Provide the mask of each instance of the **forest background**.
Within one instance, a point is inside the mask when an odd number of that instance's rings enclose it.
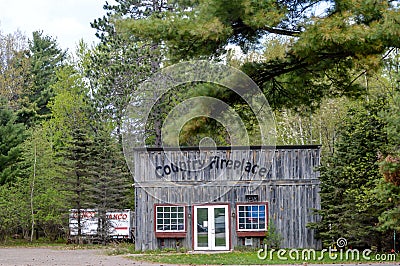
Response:
[[[16,235],[33,242],[36,234],[51,241],[65,238],[68,232],[68,209],[97,208],[103,215],[106,210],[134,208],[133,180],[126,165],[122,150],[123,116],[133,91],[145,80],[164,67],[187,60],[201,59],[238,68],[252,78],[264,93],[275,115],[278,145],[322,144],[321,192],[321,222],[308,225],[316,229],[325,246],[344,236],[353,247],[376,247],[380,250],[390,250],[393,246],[393,235],[400,230],[400,28],[399,1],[349,0],[324,1],[310,0],[273,1],[249,0],[118,0],[116,5],[105,4],[106,15],[93,21],[90,26],[97,30],[98,44],[91,47],[81,41],[74,52],[61,51],[56,40],[39,30],[26,37],[18,31],[12,34],[0,34],[0,238],[3,242]],[[210,96],[224,101],[239,114],[250,136],[251,144],[257,145],[259,139],[256,116],[244,102],[231,91],[211,84],[195,83],[178,87],[154,102],[154,111],[146,126],[149,146],[161,146],[161,124],[170,110],[185,99],[198,96]],[[203,116],[187,121],[178,138],[182,146],[196,146],[204,136],[212,137],[217,145],[230,145],[229,135],[217,121]]]

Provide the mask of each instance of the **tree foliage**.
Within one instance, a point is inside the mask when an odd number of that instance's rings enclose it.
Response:
[[[29,86],[28,74],[30,69],[29,60],[26,56],[26,53],[28,49],[28,45],[26,37],[22,33],[18,31],[12,34],[4,35],[0,33],[0,97],[1,97],[7,100],[7,104],[15,111],[19,111],[24,100],[22,95],[27,93]]]
[[[341,124],[339,131],[340,138],[336,143],[333,155],[325,159],[320,169],[321,173],[321,209],[318,213],[322,216],[322,220],[316,227],[326,244],[330,244],[340,237],[346,238],[352,247],[366,247],[375,246],[382,247],[382,234],[377,226],[379,216],[382,211],[379,201],[374,201],[370,195],[370,191],[375,189],[377,183],[381,178],[378,163],[378,155],[386,145],[388,139],[384,133],[385,122],[380,116],[380,112],[385,109],[387,102],[385,97],[378,97],[350,108]]]
[[[106,4],[104,7],[108,14],[102,18],[97,19],[90,25],[97,30],[96,36],[100,38],[100,44],[91,52],[87,63],[86,74],[90,81],[93,88],[93,98],[97,111],[102,115],[102,119],[115,124],[117,134],[121,143],[121,130],[123,113],[131,99],[130,97],[132,93],[138,86],[142,82],[151,74],[159,70],[160,66],[160,51],[157,43],[136,41],[134,37],[121,34],[116,31],[114,26],[111,22],[113,17],[117,16],[134,18],[137,17],[144,17],[153,12],[157,12],[159,1],[152,1],[150,5],[148,1],[126,0],[119,0],[117,5]]]
[[[29,40],[20,33],[0,36],[0,222],[0,240],[16,233],[32,240],[34,230],[39,230],[52,241],[66,232],[68,209],[98,208],[103,222],[106,210],[133,208],[132,182],[121,151],[122,120],[132,92],[145,80],[163,67],[182,60],[202,58],[232,65],[244,71],[259,85],[276,113],[278,144],[323,144],[323,163],[321,169],[321,222],[309,225],[317,229],[325,244],[329,244],[340,237],[346,237],[352,247],[371,247],[388,248],[389,232],[400,229],[400,205],[398,180],[400,151],[399,66],[399,7],[397,1],[376,1],[346,0],[338,1],[168,0],[116,0],[114,4],[105,4],[106,15],[91,23],[101,43],[91,48],[80,42],[75,61],[59,48],[56,39],[36,31]],[[259,134],[254,113],[238,95],[225,88],[199,82],[180,86],[159,97],[156,90],[143,100],[155,102],[146,126],[148,145],[161,145],[161,127],[170,112],[186,99],[202,96],[217,98],[233,108],[244,123],[252,144],[258,144]],[[205,137],[212,137],[217,145],[229,145],[232,141],[221,123],[206,115],[185,122],[178,138],[181,145],[196,145]],[[214,106],[192,106],[188,113],[195,114],[201,109],[212,113]],[[242,51],[234,55],[226,50],[233,44]],[[103,224],[101,235],[105,240],[107,224]],[[174,121],[182,124],[183,116]],[[170,140],[166,134],[166,146]]]
[[[107,210],[116,209],[125,209],[131,207],[133,200],[131,192],[131,183],[119,144],[118,139],[113,136],[114,125],[113,121],[98,119],[102,117],[98,113],[90,95],[90,89],[78,67],[74,65],[62,67],[57,73],[57,81],[53,87],[56,94],[49,107],[52,112],[52,119],[48,122],[55,132],[54,136],[56,153],[59,159],[60,175],[58,179],[62,186],[66,198],[69,203],[64,207],[64,213],[68,212],[68,208],[76,209],[95,208],[99,210],[101,217],[105,220],[105,214]],[[81,66],[84,62],[86,53],[81,50],[86,48],[81,46],[80,54],[84,55],[76,65]],[[78,236],[81,237],[82,231],[79,214],[78,218]],[[100,235],[106,237],[105,231]]]
[[[49,36],[43,34],[43,32],[38,31],[33,32],[32,39],[28,41],[28,49],[25,53],[26,60],[28,60],[28,70],[24,77],[26,85],[26,87],[21,96],[23,100],[18,113],[19,121],[31,126],[40,120],[49,118],[50,111],[47,105],[52,97],[55,95],[52,89],[52,85],[56,82],[56,70],[61,67],[66,57],[66,53],[59,48],[57,42]]]
[[[237,44],[245,51],[263,48],[262,41],[265,37],[283,36],[285,46],[283,56],[270,58],[264,60],[247,63],[241,68],[253,78],[264,91],[273,107],[306,105],[317,104],[326,96],[330,97],[339,95],[358,96],[365,93],[365,88],[355,81],[364,73],[369,73],[379,68],[383,54],[391,47],[398,47],[400,34],[398,25],[399,13],[395,2],[389,1],[255,1],[248,0],[228,1],[216,0],[212,1],[167,1],[174,8],[155,14],[148,19],[125,18],[116,22],[120,32],[145,39],[150,39],[165,43],[169,53],[169,59],[174,61],[184,59],[221,55],[228,44]],[[323,8],[322,3],[329,6],[322,12],[316,12]]]
[[[21,148],[19,145],[24,141],[25,135],[25,128],[23,124],[17,122],[17,117],[15,113],[9,108],[8,104],[5,99],[0,98],[0,185],[4,185],[5,183],[14,181],[16,173],[16,163],[20,160]]]

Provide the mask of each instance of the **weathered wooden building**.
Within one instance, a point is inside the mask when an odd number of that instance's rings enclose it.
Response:
[[[316,168],[320,162],[320,147],[316,145],[302,146],[254,147],[218,147],[213,149],[201,148],[156,148],[138,149],[134,150],[136,209],[136,250],[183,247],[192,250],[228,250],[245,245],[260,246],[264,237],[269,223],[273,222],[282,237],[282,248],[320,248],[321,244],[315,237],[315,231],[306,227],[309,222],[315,222],[318,218],[312,211],[320,208],[319,185],[319,174]]]

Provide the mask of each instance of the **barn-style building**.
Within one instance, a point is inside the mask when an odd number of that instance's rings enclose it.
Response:
[[[136,206],[135,238],[137,250],[145,250],[183,247],[190,250],[231,250],[238,246],[260,246],[266,234],[268,223],[273,223],[282,238],[281,248],[321,248],[321,242],[316,239],[314,230],[305,227],[308,223],[317,221],[318,217],[312,210],[320,208],[319,185],[319,174],[316,168],[320,163],[320,145],[308,145],[306,146],[242,147],[191,148],[139,148],[134,150],[134,163]]]

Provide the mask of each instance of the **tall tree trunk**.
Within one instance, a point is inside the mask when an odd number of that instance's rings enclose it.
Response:
[[[34,156],[33,173],[33,177],[31,185],[30,198],[31,219],[31,227],[30,242],[34,241],[33,240],[35,223],[34,210],[34,198],[33,200],[34,195],[35,183],[36,173],[37,155],[37,149],[36,140],[34,143]]]

